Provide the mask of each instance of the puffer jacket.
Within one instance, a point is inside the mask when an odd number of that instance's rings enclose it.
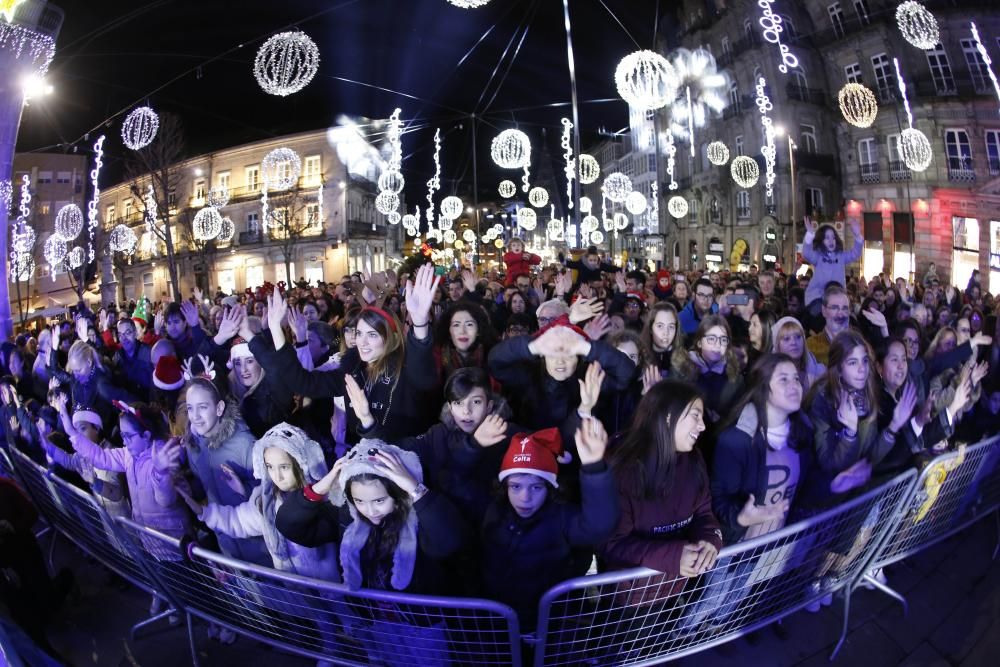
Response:
[[[127,391],[113,384],[107,372],[101,367],[95,366],[88,377],[81,381],[74,375],[65,371],[59,366],[58,357],[58,350],[51,350],[48,369],[49,376],[57,379],[60,383],[70,388],[73,405],[93,410],[99,414],[104,424],[111,424],[118,415],[111,402],[115,400],[130,404],[138,400]]]

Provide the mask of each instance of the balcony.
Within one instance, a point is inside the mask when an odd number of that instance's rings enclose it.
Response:
[[[990,157],[988,160],[988,164],[989,174],[992,176],[1000,176],[1000,157]]]
[[[825,154],[804,152],[800,150],[796,153],[795,164],[797,170],[809,170],[816,171],[825,175],[833,176],[838,173],[837,164],[834,156],[830,154]]]
[[[948,158],[948,177],[950,181],[957,182],[974,182],[976,179],[972,157]]]
[[[260,230],[254,230],[256,231],[240,232],[238,237],[240,245],[255,244],[260,244],[263,240],[264,236]]]
[[[758,47],[762,44],[762,40],[755,30],[742,39],[736,42],[733,46],[732,53],[732,57],[735,58],[752,49]]]
[[[903,161],[889,161],[889,182],[904,182],[912,180],[912,173]]]
[[[951,97],[972,97],[984,95],[992,95],[993,91],[991,82],[985,81],[980,77],[974,78],[967,76],[953,76],[946,78],[921,79],[910,85],[915,85],[917,99]]]
[[[826,96],[822,90],[810,88],[802,86],[795,82],[789,82],[786,86],[786,91],[788,98],[820,106],[826,106]]]
[[[879,166],[876,162],[871,164],[860,164],[859,169],[860,181],[863,183],[880,183],[880,173]]]
[[[750,207],[744,207],[738,206],[736,209],[737,215],[737,219],[741,220],[745,220],[750,219],[751,215],[751,211]]]
[[[730,99],[729,105],[723,110],[723,119],[728,119],[736,117],[745,112],[756,109],[756,103],[754,97],[747,95],[743,95],[738,97],[735,103]]]
[[[882,17],[878,14],[870,13],[865,20],[861,20],[845,5],[845,13],[842,19],[834,27],[826,16],[824,25],[830,25],[828,29],[817,31],[811,35],[812,45],[817,48],[824,48],[880,21]]]

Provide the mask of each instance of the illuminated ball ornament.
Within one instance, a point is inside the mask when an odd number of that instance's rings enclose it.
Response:
[[[229,242],[235,236],[235,225],[231,218],[223,216],[221,229],[217,238],[218,241],[222,243]]]
[[[747,156],[739,156],[734,158],[731,164],[731,174],[733,179],[740,187],[745,189],[753,187],[758,182],[760,175],[760,170],[758,165],[755,160]]]
[[[476,235],[474,231],[470,229],[467,229],[463,231],[462,237],[466,242],[471,243],[475,242],[476,238]]]
[[[121,133],[124,145],[133,150],[139,150],[149,145],[155,138],[159,125],[158,115],[149,106],[144,106],[135,109],[127,116],[122,126]]]
[[[524,229],[530,231],[535,229],[537,225],[537,216],[534,210],[527,208],[522,208],[517,211],[517,221],[519,226]]]
[[[627,216],[624,213],[618,212],[613,215],[613,226],[614,230],[619,231],[624,230],[627,226],[629,221]]]
[[[446,230],[443,235],[443,239],[445,243],[455,243],[457,236],[454,230]]]
[[[266,155],[261,162],[262,179],[269,189],[278,190],[286,190],[294,186],[300,176],[302,166],[300,157],[293,149],[282,147],[273,150]]]
[[[592,215],[588,215],[583,218],[581,222],[581,231],[588,233],[593,233],[599,229],[599,221],[597,217]]]
[[[206,201],[207,205],[219,209],[228,205],[230,198],[230,193],[228,188],[224,187],[218,187],[210,190],[207,195]]]
[[[545,207],[549,201],[549,196],[546,190],[541,187],[533,187],[528,194],[528,200],[531,205],[537,208]]]
[[[491,143],[491,157],[498,166],[508,169],[521,169],[530,163],[531,153],[531,146],[529,138],[524,132],[514,129],[503,130]]]
[[[454,245],[455,249],[461,250],[465,249],[465,247],[466,243],[461,239],[457,239],[454,241]]]
[[[287,96],[302,90],[313,78],[318,70],[320,57],[318,49],[314,41],[302,32],[290,31],[274,35],[263,44],[256,56],[254,66],[254,75],[261,88],[270,95]]]
[[[516,192],[516,185],[512,181],[508,180],[503,180],[499,185],[498,190],[500,195],[505,198],[509,198],[513,197]]]
[[[108,246],[112,251],[130,254],[134,251],[138,244],[138,239],[133,230],[124,224],[119,224],[114,227],[109,236]]]
[[[614,172],[604,179],[602,189],[606,197],[613,202],[618,203],[623,203],[631,192],[633,188],[631,180],[627,176],[620,172]]]
[[[448,2],[457,7],[467,9],[473,9],[481,7],[487,4],[490,0],[448,0]]]
[[[67,254],[66,261],[70,269],[75,270],[84,264],[85,252],[83,248],[79,246],[76,246]]]
[[[75,204],[67,204],[60,209],[57,214],[54,228],[56,235],[67,241],[75,239],[82,231],[84,224],[83,214],[81,209]]]
[[[194,240],[205,241],[214,239],[219,235],[222,230],[222,217],[218,210],[212,207],[205,207],[198,212],[195,217],[192,224]]]
[[[379,190],[388,191],[398,194],[402,191],[405,185],[405,180],[402,174],[398,171],[391,170],[383,172],[379,177],[378,182],[378,186]]]
[[[391,211],[386,217],[387,222],[392,225],[398,225],[401,221],[401,214],[396,211]]]
[[[442,217],[452,220],[457,219],[461,214],[464,206],[462,200],[456,196],[448,196],[443,199],[440,206],[440,210]]]
[[[925,171],[932,161],[932,147],[926,135],[922,132],[914,128],[906,128],[901,132],[899,147],[902,160],[910,170],[920,172]]]
[[[406,227],[419,227],[419,220],[415,215],[411,214],[407,214],[402,216],[401,223]]]
[[[674,196],[668,201],[667,208],[671,216],[679,219],[684,217],[688,214],[689,206],[686,200],[680,196]]]
[[[723,166],[729,161],[730,153],[726,145],[720,141],[712,141],[707,148],[707,156],[710,162],[716,166]]]
[[[919,49],[926,50],[933,48],[940,40],[940,32],[938,22],[932,13],[919,3],[911,0],[907,0],[898,6],[896,12],[896,20],[901,33],[906,41]]]
[[[35,269],[35,262],[30,252],[20,252],[12,256],[10,263],[10,276],[12,281],[17,282],[28,281],[33,274]]]
[[[878,106],[876,98],[873,92],[863,85],[856,83],[848,83],[838,92],[838,101],[842,115],[849,124],[861,128],[868,128],[874,123],[878,112]]]
[[[647,208],[647,201],[644,195],[637,191],[632,191],[626,198],[624,203],[627,211],[634,215],[638,215],[644,212]]]
[[[592,200],[586,196],[582,196],[579,201],[579,208],[581,213],[587,214],[591,213],[593,206]]]
[[[27,253],[31,251],[36,241],[36,234],[34,229],[26,222],[22,219],[15,224],[12,231],[11,240],[11,248],[18,253]]]
[[[600,231],[595,231],[590,234],[590,241],[594,244],[599,244],[603,243],[605,239],[604,234]]]
[[[400,201],[398,195],[389,191],[382,191],[375,197],[375,204],[376,210],[384,215],[387,215],[395,210],[399,207]]]
[[[609,231],[615,231],[615,224],[614,220],[606,217],[603,221],[603,226],[604,230]]]
[[[43,255],[46,261],[50,265],[57,265],[65,258],[68,251],[67,241],[56,232],[48,237],[43,247]]]
[[[452,229],[454,223],[454,219],[445,217],[438,220],[438,227],[440,231],[446,231]]]
[[[660,54],[647,50],[641,50],[628,55],[620,61],[615,73],[615,82],[619,95],[632,107],[642,112],[662,108],[673,101],[677,93],[678,79],[677,72],[671,63]]]
[[[600,167],[598,161],[590,155],[586,154],[581,154],[579,160],[579,179],[582,184],[592,184],[600,177]]]
[[[501,239],[496,239],[494,242],[494,246],[498,249],[500,249],[504,248],[505,242]]]

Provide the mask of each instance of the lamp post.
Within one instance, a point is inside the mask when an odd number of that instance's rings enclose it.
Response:
[[[797,196],[794,151],[798,148],[790,134],[788,134],[783,126],[777,125],[774,129],[776,137],[787,137],[790,176],[791,198],[791,217],[792,239],[792,251],[790,265],[794,269],[797,256],[797,214],[796,210]]]

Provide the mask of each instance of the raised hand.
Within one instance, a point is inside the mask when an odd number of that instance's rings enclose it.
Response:
[[[569,292],[572,287],[572,277],[569,271],[565,271],[565,272],[557,274],[555,278],[554,289],[554,296],[560,297]]]
[[[590,414],[598,401],[600,390],[606,374],[601,367],[600,362],[594,361],[587,367],[584,380],[578,380],[580,387],[580,400],[579,411],[585,414]]]
[[[50,327],[51,335],[51,350],[57,350],[59,346],[60,336],[60,329],[61,327],[57,324],[55,324]]]
[[[842,391],[837,413],[838,420],[843,426],[853,433],[857,434],[859,416],[856,407],[850,394],[846,391]]]
[[[198,287],[193,287],[193,293],[196,303],[201,304],[204,300],[204,295],[203,291]]]
[[[642,372],[642,382],[643,386],[642,391],[642,395],[645,395],[655,384],[661,380],[661,375],[658,367],[654,365],[647,365]]]
[[[978,363],[972,368],[970,376],[972,386],[978,386],[981,382],[989,373],[989,365],[987,361],[983,361]]]
[[[180,307],[182,312],[189,327],[193,328],[199,325],[199,311],[197,306],[189,301],[186,300],[182,302]]]
[[[307,337],[308,322],[298,307],[289,308],[287,317],[288,323],[295,336],[296,342],[300,343],[305,342]]]
[[[604,305],[595,298],[580,298],[573,303],[570,309],[569,318],[571,323],[576,324],[590,319],[602,313]]]
[[[849,221],[849,225],[852,231],[854,238],[856,239],[861,237],[861,228],[860,221],[856,218],[851,218]]]
[[[249,322],[250,317],[247,312],[245,305],[238,305],[233,310],[239,311],[239,320],[238,335],[246,341],[250,341],[255,335],[253,331],[251,330]]]
[[[967,373],[963,372],[958,381],[953,399],[949,407],[949,411],[953,418],[962,413],[969,402],[973,392],[975,373],[975,369]]]
[[[87,319],[81,316],[77,316],[75,323],[75,328],[78,340],[87,341],[88,339],[88,323]]]
[[[464,269],[461,273],[461,279],[465,290],[469,293],[474,292],[477,284],[476,276],[470,269]]]
[[[623,293],[627,292],[627,288],[623,272],[619,271],[614,273],[615,287],[616,291]]]
[[[805,216],[803,220],[805,229],[807,233],[815,234],[818,229],[818,223],[809,216]]]
[[[485,448],[493,446],[506,440],[506,435],[508,426],[506,421],[502,418],[496,415],[488,415],[476,430],[473,436],[474,439],[479,446]]]
[[[861,313],[866,319],[883,332],[883,335],[887,335],[888,331],[888,325],[884,314],[873,305],[868,309],[861,311]]]
[[[598,340],[611,331],[611,323],[610,318],[604,313],[592,319],[584,325],[584,331],[591,340]]]
[[[601,421],[591,416],[583,420],[574,437],[581,465],[596,463],[603,460],[608,440],[608,435]]]
[[[105,309],[100,309],[98,317],[98,323],[99,331],[103,333],[103,332],[108,330],[109,319],[109,315]]]
[[[397,485],[401,489],[408,494],[412,494],[418,485],[417,481],[405,467],[396,455],[390,452],[382,450],[378,450],[375,455],[373,463],[383,474]]]
[[[375,421],[371,414],[369,401],[363,390],[349,373],[345,375],[345,385],[348,400],[356,416],[364,428],[369,428],[373,425]]]
[[[241,479],[236,474],[230,465],[226,464],[222,464],[220,467],[224,480],[231,490],[238,495],[242,497],[246,497],[246,492],[245,487]]]
[[[154,319],[154,331],[157,335],[161,335],[164,329],[165,324],[165,320],[163,312],[161,307],[155,314]]]
[[[909,420],[917,403],[917,390],[913,383],[908,381],[904,386],[900,397],[893,411],[893,417],[890,423],[889,427],[892,431],[897,432],[904,427]]]
[[[773,505],[763,506],[759,506],[755,504],[755,498],[754,494],[750,494],[748,499],[739,513],[737,517],[737,522],[740,526],[748,527],[781,519],[788,511],[791,503],[786,499],[779,503]]]
[[[327,495],[333,487],[337,480],[342,469],[348,460],[345,456],[336,461],[328,473],[318,481],[312,485],[313,492],[319,495]]]
[[[417,269],[415,280],[407,282],[405,300],[407,309],[414,327],[423,328],[429,325],[429,314],[433,301],[434,296],[442,277],[434,275],[434,268],[432,264],[424,264]]]
[[[151,448],[151,456],[155,469],[161,472],[171,472],[177,469],[180,464],[181,449],[179,439],[172,438],[168,441],[159,443],[154,442]]]
[[[225,312],[219,326],[219,329],[215,338],[216,343],[220,345],[232,338],[241,330],[245,316],[245,308],[241,306],[236,306]]]

